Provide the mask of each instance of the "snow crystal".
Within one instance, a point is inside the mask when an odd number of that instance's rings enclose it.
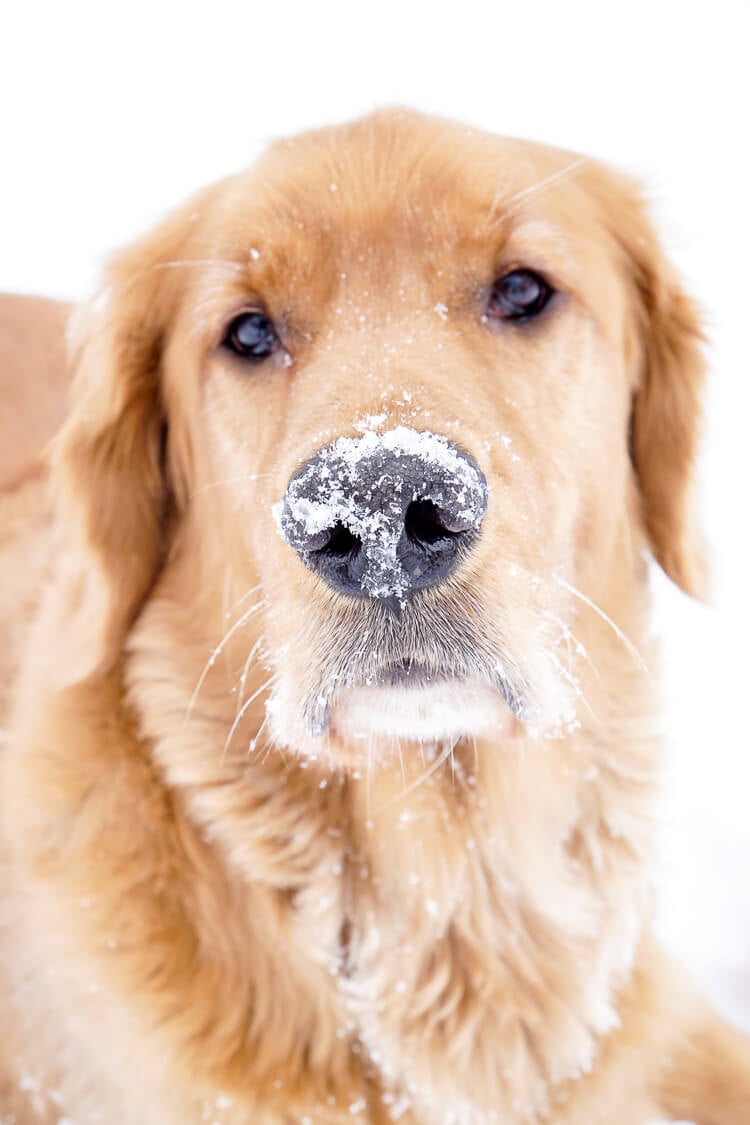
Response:
[[[407,1095],[402,1095],[396,1099],[391,1098],[389,1103],[384,1095],[382,1101],[389,1105],[389,1117],[394,1121],[398,1121],[411,1107],[411,1100]]]

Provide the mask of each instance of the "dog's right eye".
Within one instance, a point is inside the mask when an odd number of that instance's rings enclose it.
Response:
[[[240,357],[257,363],[269,358],[281,345],[273,324],[269,317],[260,311],[242,313],[233,319],[228,326],[221,345]]]
[[[554,294],[552,287],[537,271],[520,267],[507,273],[496,280],[492,292],[486,316],[493,320],[523,322],[527,321],[539,315],[549,303]]]

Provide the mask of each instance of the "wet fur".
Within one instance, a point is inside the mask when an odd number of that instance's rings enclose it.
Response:
[[[14,690],[3,714],[0,1111],[15,1122],[259,1125],[399,1120],[414,1125],[548,1120],[559,1125],[633,1125],[657,1114],[725,1125],[750,1121],[750,1048],[705,1003],[650,936],[653,812],[660,760],[645,556],[648,550],[687,592],[702,593],[706,573],[689,500],[704,377],[698,316],[665,262],[635,186],[595,163],[402,112],[277,144],[255,170],[210,188],[111,264],[99,300],[77,314],[71,333],[74,405],[51,451],[51,492],[24,493],[17,482],[40,471],[40,433],[21,443],[1,501],[42,561],[31,575],[16,540],[3,543],[10,584],[3,661]],[[490,483],[491,504],[479,542],[446,587],[429,591],[397,622],[377,605],[347,602],[313,577],[277,536],[270,512],[294,470],[320,446],[384,411],[388,422],[444,432],[473,453]],[[533,722],[514,717],[498,693],[496,727],[478,737],[425,744],[347,736],[340,694],[402,660],[491,681],[498,661],[537,711]],[[482,295],[502,256],[559,271],[563,300],[524,335],[492,335],[481,322]],[[292,366],[245,372],[216,348],[231,311],[259,297],[284,326]],[[27,373],[27,326],[8,336],[6,370]],[[326,734],[315,735],[310,714],[322,694],[331,708]],[[11,405],[21,401],[15,375],[2,390]]]

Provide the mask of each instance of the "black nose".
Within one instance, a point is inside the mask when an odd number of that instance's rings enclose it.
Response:
[[[472,458],[440,435],[400,427],[382,434],[367,433],[361,438],[342,438],[320,451],[295,473],[276,512],[283,539],[295,549],[305,564],[322,576],[334,589],[347,594],[401,602],[414,591],[437,584],[449,575],[478,533],[487,507],[487,480]]]

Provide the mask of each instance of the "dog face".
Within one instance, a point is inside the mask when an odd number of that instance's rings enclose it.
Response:
[[[702,372],[696,314],[665,263],[633,185],[600,166],[527,142],[503,140],[412,114],[393,112],[275,145],[254,169],[211,188],[113,263],[99,302],[80,318],[77,334],[78,404],[58,445],[57,472],[74,544],[88,670],[112,662],[140,608],[171,566],[190,576],[195,607],[222,603],[222,590],[256,591],[256,645],[273,676],[267,716],[274,740],[304,753],[352,754],[352,746],[383,747],[407,738],[440,742],[534,725],[550,731],[574,720],[576,679],[561,657],[578,606],[594,603],[613,615],[644,583],[646,545],[680,587],[700,593],[701,566],[689,513],[690,472],[695,451]],[[205,632],[211,645],[227,630],[219,613]]]

